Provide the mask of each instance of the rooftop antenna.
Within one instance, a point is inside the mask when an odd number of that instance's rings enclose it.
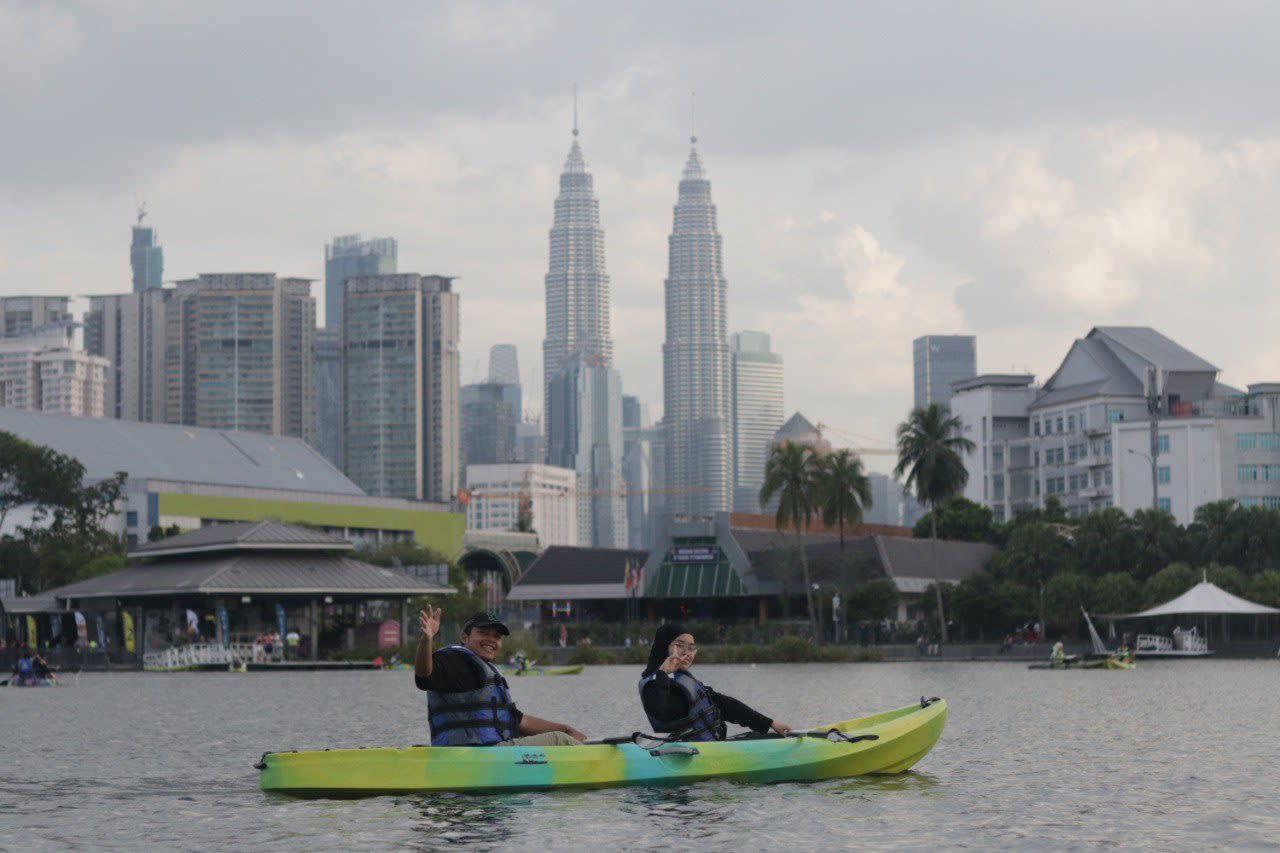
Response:
[[[691,144],[697,144],[695,117],[695,97],[696,93],[691,92],[690,97],[690,116],[691,138]]]
[[[573,85],[573,127],[572,134],[575,138],[579,135],[578,120],[578,95],[576,81]]]
[[[147,213],[146,210],[145,201],[139,201],[137,207],[137,224],[140,226]]]

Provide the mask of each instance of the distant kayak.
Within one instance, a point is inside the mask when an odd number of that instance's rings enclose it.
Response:
[[[1027,669],[1038,670],[1075,670],[1090,669],[1129,670],[1134,669],[1136,665],[1134,662],[1114,657],[1088,660],[1081,660],[1077,659],[1060,662],[1042,663],[1029,665]]]
[[[522,671],[513,666],[500,666],[499,670],[506,675],[522,676],[539,675],[578,675],[584,670],[585,664],[556,667],[532,667]]]
[[[15,678],[9,682],[9,686],[16,687],[57,687],[59,682],[48,679],[40,679],[22,680]]]
[[[265,753],[257,764],[262,790],[300,797],[350,797],[448,791],[471,793],[572,788],[580,789],[625,786],[678,785],[719,778],[746,783],[794,782],[904,772],[922,759],[934,747],[945,725],[948,705],[938,698],[888,712],[818,727],[799,736],[706,742],[677,742],[646,745],[643,736],[620,744],[598,743],[564,747],[495,746],[491,747],[424,747],[345,749]]]

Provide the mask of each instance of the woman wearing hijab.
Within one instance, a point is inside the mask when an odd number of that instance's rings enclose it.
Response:
[[[716,692],[702,683],[688,671],[698,651],[694,638],[682,625],[668,625],[657,628],[648,663],[638,684],[643,707],[654,732],[680,735],[680,740],[691,741],[725,740],[727,723],[742,725],[759,734],[772,730],[785,735],[792,727],[773,720],[733,698]]]

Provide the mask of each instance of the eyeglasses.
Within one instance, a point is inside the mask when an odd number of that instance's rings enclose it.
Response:
[[[673,642],[672,647],[679,652],[694,656],[698,653],[698,647],[695,645],[690,645],[680,642]]]

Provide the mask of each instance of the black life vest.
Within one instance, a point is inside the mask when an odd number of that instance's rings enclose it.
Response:
[[[477,690],[458,692],[427,691],[429,720],[432,735],[431,746],[491,746],[512,738],[516,735],[515,709],[506,680],[494,666],[464,647],[454,645],[441,650],[463,654],[479,672],[484,680]]]
[[[661,719],[654,716],[646,706],[645,711],[651,726],[655,732],[677,734],[680,740],[691,741],[707,741],[724,740],[726,731],[719,708],[713,703],[707,690],[698,680],[685,670],[678,670],[669,677],[687,697],[689,704],[689,713],[677,719]],[[645,684],[656,679],[657,672],[640,679],[639,686],[642,696]]]

